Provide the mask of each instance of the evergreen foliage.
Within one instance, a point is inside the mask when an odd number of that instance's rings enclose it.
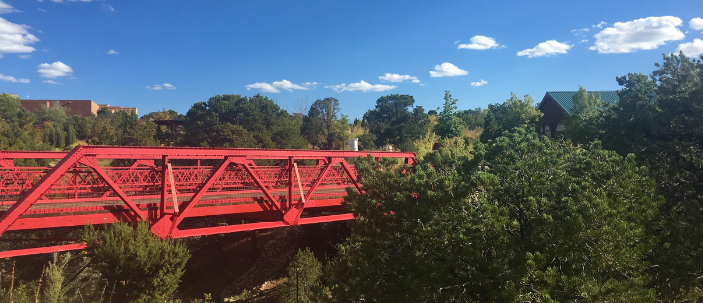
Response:
[[[693,294],[703,288],[703,227],[700,223],[703,216],[703,197],[701,193],[703,182],[703,67],[700,60],[687,58],[684,53],[664,55],[664,60],[651,75],[631,74],[616,78],[623,89],[618,92],[620,100],[618,104],[605,112],[600,138],[605,148],[614,150],[621,154],[634,153],[638,162],[649,167],[651,174],[658,184],[658,191],[667,201],[662,205],[659,221],[651,226],[652,232],[658,236],[658,243],[650,254],[652,286],[656,287],[660,298],[666,300],[683,300],[702,296]]]
[[[534,101],[529,95],[525,95],[521,101],[513,92],[510,98],[506,102],[499,104],[489,104],[484,123],[484,128],[480,138],[481,142],[487,142],[503,135],[504,131],[512,131],[516,128],[525,128],[536,131],[539,125],[542,115],[533,105]]]
[[[599,94],[588,93],[585,88],[579,86],[579,91],[572,96],[572,101],[573,105],[570,114],[566,114],[564,122],[565,128],[565,136],[571,140],[577,142],[591,142],[598,138],[603,123],[602,120],[603,103]]]
[[[424,111],[424,109],[420,106],[413,107],[415,102],[414,98],[409,95],[402,95],[394,94],[392,95],[384,96],[377,99],[375,108],[367,111],[363,117],[364,125],[369,129],[369,133],[377,137],[373,143],[377,146],[381,147],[389,144],[399,146],[416,140],[425,135],[426,131],[426,126],[429,121],[428,115]]]
[[[340,114],[339,100],[332,98],[326,98],[315,101],[310,108],[308,114],[303,119],[301,130],[302,134],[313,147],[329,150],[334,149],[336,142],[339,147],[340,143],[343,145],[349,131],[348,121],[345,116]]]
[[[251,97],[236,95],[219,95],[211,98],[206,102],[196,102],[188,112],[184,124],[185,133],[180,144],[186,146],[221,147],[225,146],[232,147],[251,147],[288,149],[306,147],[307,143],[301,135],[300,130],[293,115],[282,109],[271,99],[258,95]],[[228,123],[240,127],[236,132],[241,134],[246,138],[251,137],[254,141],[245,140],[237,142],[228,140],[239,140],[220,136],[211,136]],[[225,127],[233,131],[232,127]],[[237,144],[249,144],[243,146]]]
[[[315,257],[308,247],[304,250],[299,250],[292,260],[287,269],[287,279],[285,283],[280,286],[279,293],[279,302],[284,303],[311,302],[322,302],[326,295],[326,290],[321,283],[322,273],[322,265]]]
[[[453,99],[449,91],[445,91],[443,110],[438,115],[437,121],[438,123],[435,128],[437,135],[442,138],[450,138],[459,137],[462,135],[464,126],[462,120],[457,117],[457,99]]]
[[[358,218],[351,236],[339,249],[339,256],[332,261],[329,284],[334,302],[542,302],[575,301],[587,302],[620,301],[645,302],[654,300],[654,292],[647,288],[645,255],[654,243],[644,227],[651,222],[662,199],[654,194],[654,183],[643,175],[647,172],[636,166],[633,157],[624,158],[593,145],[578,149],[567,142],[540,141],[535,133],[518,128],[515,133],[497,139],[488,145],[477,144],[473,157],[459,149],[444,149],[428,154],[414,167],[399,167],[391,161],[377,163],[370,158],[356,164],[365,192],[362,196],[350,190],[345,201]]]
[[[91,224],[87,226],[82,239],[88,244],[87,252],[94,260],[95,267],[109,283],[114,292],[111,296],[114,302],[166,302],[177,287],[184,272],[185,264],[190,255],[184,243],[172,240],[162,240],[155,236],[148,228],[146,223],[140,222],[135,229],[123,223],[117,222],[102,231],[95,230]]]

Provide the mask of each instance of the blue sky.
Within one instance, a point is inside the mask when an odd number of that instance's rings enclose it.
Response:
[[[538,103],[546,91],[575,90],[581,85],[588,90],[614,90],[619,88],[614,78],[632,72],[650,73],[663,54],[683,50],[691,56],[703,53],[703,11],[698,0],[643,1],[366,1],[104,0],[0,0],[0,92],[17,93],[21,98],[42,99],[91,99],[97,103],[138,107],[140,115],[166,108],[185,114],[192,104],[218,94],[266,95],[291,113],[326,96],[338,98],[343,112],[351,118],[361,118],[380,96],[391,94],[409,94],[427,110],[441,107],[445,90],[450,90],[460,109],[471,109],[505,101],[512,91],[520,96],[530,94]]]

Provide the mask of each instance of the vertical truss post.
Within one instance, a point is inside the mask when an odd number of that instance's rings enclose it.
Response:
[[[161,189],[160,210],[160,214],[159,218],[160,218],[164,217],[166,213],[167,191],[167,168],[168,158],[167,154],[162,156],[161,179]]]
[[[294,159],[295,158],[291,156],[288,160],[288,202],[286,207],[288,208],[292,208],[293,207],[294,195],[294,174],[293,169],[295,164]]]

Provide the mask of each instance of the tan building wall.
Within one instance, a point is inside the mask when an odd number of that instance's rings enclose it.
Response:
[[[133,112],[137,114],[137,107],[131,107],[111,106],[107,104],[97,104],[91,100],[21,100],[21,106],[30,111],[38,111],[43,106],[49,107],[53,104],[57,102],[66,109],[67,115],[70,116],[78,115],[84,117],[92,114],[97,116],[98,109],[105,107],[113,113],[120,111]]]
[[[120,111],[131,112],[129,113],[133,112],[136,114],[138,114],[137,109],[136,107],[129,107],[115,106],[111,106],[107,104],[99,104],[98,107],[101,108],[105,108],[108,110],[112,113],[118,112]]]

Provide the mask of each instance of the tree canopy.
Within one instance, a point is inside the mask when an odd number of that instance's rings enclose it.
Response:
[[[415,102],[414,98],[409,95],[402,95],[395,94],[381,97],[376,102],[375,108],[367,111],[364,115],[363,120],[370,133],[376,137],[374,142],[376,146],[380,147],[389,144],[399,146],[410,143],[415,140],[425,135],[425,129],[426,125],[429,121],[428,117],[421,106],[413,107]]]
[[[499,104],[489,104],[484,124],[483,131],[480,138],[483,143],[501,136],[504,131],[511,131],[517,128],[525,128],[537,130],[542,114],[535,108],[533,99],[529,95],[525,95],[521,101],[513,92],[510,97],[506,102]]]
[[[352,235],[339,249],[339,256],[332,262],[330,284],[333,299],[339,302],[447,302],[483,301],[487,302],[628,301],[646,302],[654,300],[654,292],[646,286],[646,254],[654,243],[645,228],[655,216],[661,200],[654,192],[655,185],[634,162],[634,157],[625,158],[594,145],[579,149],[564,141],[540,141],[534,132],[516,128],[516,132],[499,138],[485,146],[478,143],[473,158],[458,150],[444,149],[427,155],[414,167],[400,167],[389,161],[376,162],[369,158],[357,165],[365,193],[349,192],[345,201],[359,219],[353,226]]]
[[[185,133],[181,145],[187,146],[220,147],[249,147],[272,148],[304,148],[307,144],[295,122],[295,118],[282,109],[272,100],[260,95],[249,97],[237,95],[219,95],[211,98],[206,102],[198,102],[193,105],[186,115],[184,126]],[[233,134],[239,134],[242,138],[225,136],[212,136],[222,130],[227,130]]]

